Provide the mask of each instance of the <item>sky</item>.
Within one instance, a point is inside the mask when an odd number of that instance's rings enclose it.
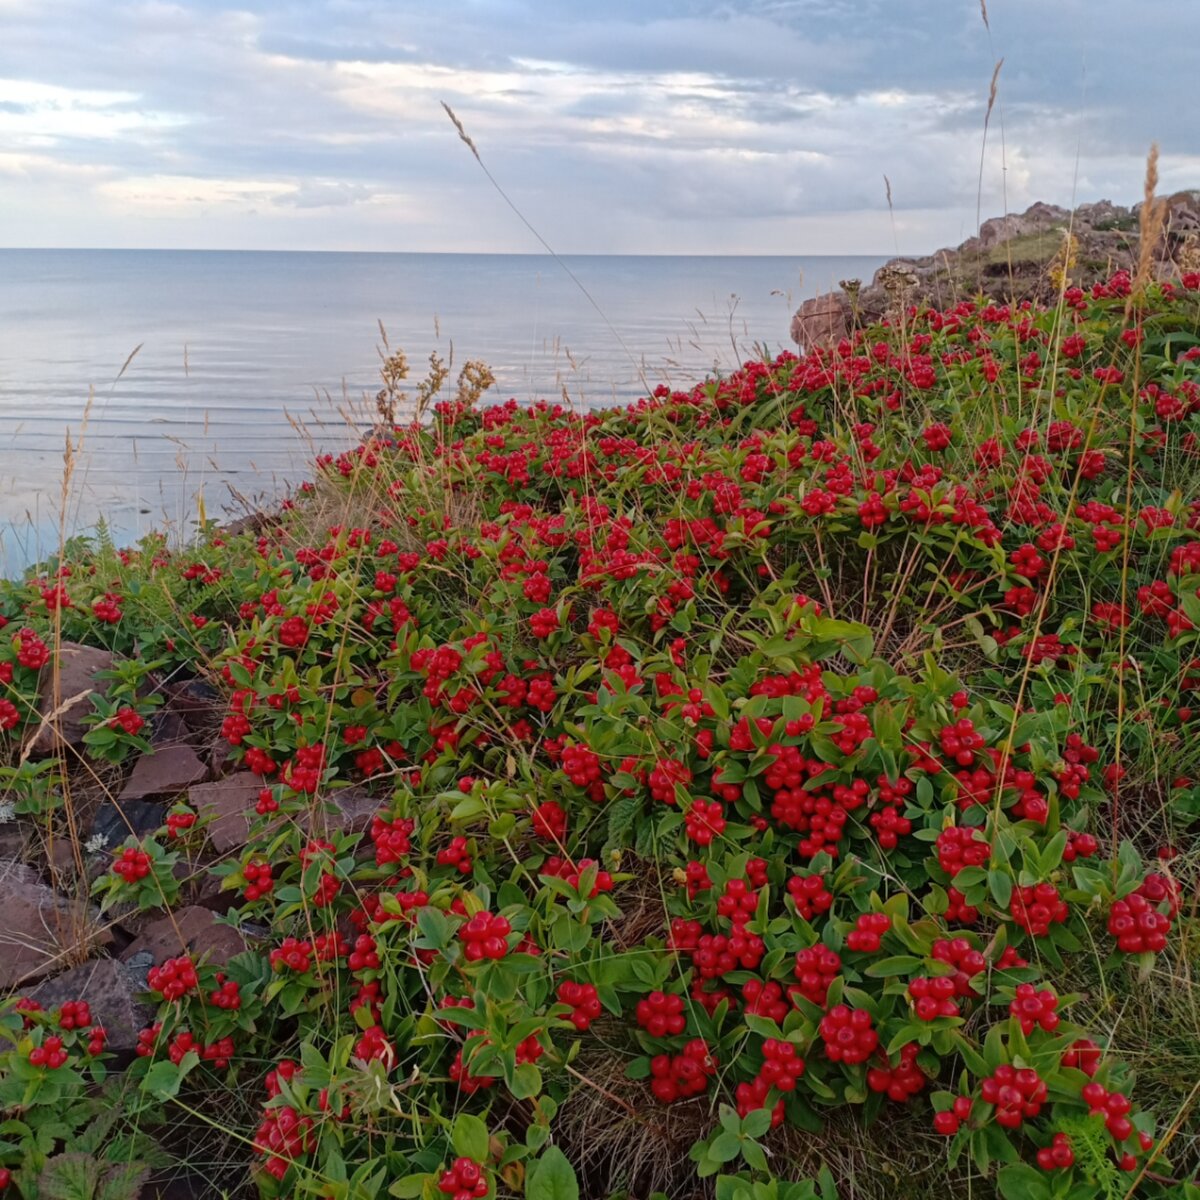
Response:
[[[240,0],[0,0],[0,246],[534,252],[542,246],[484,175],[441,107],[453,107],[492,174],[525,220],[559,253],[840,254],[926,253],[972,235],[978,220],[1033,203],[1137,200],[1150,141],[1161,142],[1161,191],[1200,186],[1200,123],[1193,118],[1194,41],[1181,26],[1181,0],[989,0],[986,27],[978,0],[592,0]],[[1004,58],[985,147],[983,127],[993,67]]]

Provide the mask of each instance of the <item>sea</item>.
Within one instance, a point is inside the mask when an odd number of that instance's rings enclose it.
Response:
[[[687,388],[710,372],[726,372],[751,357],[789,347],[789,317],[800,302],[852,277],[867,281],[885,259],[879,256],[685,257],[23,249],[0,251],[0,575],[14,576],[58,547],[61,526],[69,536],[93,534],[100,520],[120,545],[159,527],[181,542],[193,533],[201,511],[214,518],[281,495],[310,475],[314,453],[351,446],[372,421],[382,351],[404,349],[416,384],[435,353],[456,373],[467,360],[485,360],[497,377],[491,400],[547,398],[582,408],[630,403],[660,383]]]

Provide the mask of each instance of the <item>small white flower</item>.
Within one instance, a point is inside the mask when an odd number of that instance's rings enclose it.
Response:
[[[104,849],[107,843],[107,837],[103,834],[99,833],[92,836],[84,845],[84,849],[88,854],[96,853]]]

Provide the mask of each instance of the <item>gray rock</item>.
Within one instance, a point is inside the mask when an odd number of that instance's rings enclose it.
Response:
[[[118,801],[104,801],[97,811],[91,826],[92,834],[104,837],[106,848],[110,849],[122,844],[130,834],[140,837],[159,829],[165,822],[165,805],[158,803],[123,798]]]
[[[97,1023],[103,1025],[107,1034],[106,1048],[117,1053],[132,1051],[137,1046],[137,1033],[152,1022],[152,1011],[137,997],[144,983],[136,971],[111,958],[94,959],[42,983],[27,994],[48,1010],[70,1000],[86,1000]]]
[[[12,860],[0,860],[0,991],[6,991],[59,970],[69,959],[84,957],[91,947],[111,941],[112,935],[101,923],[97,909],[86,901],[66,896],[46,885],[31,867]]]

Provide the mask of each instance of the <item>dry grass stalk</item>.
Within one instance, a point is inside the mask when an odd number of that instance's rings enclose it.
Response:
[[[1152,143],[1147,159],[1144,183],[1144,199],[1140,217],[1139,255],[1130,299],[1143,291],[1152,278],[1155,253],[1162,232],[1166,214],[1166,203],[1157,197],[1159,148],[1157,143]]]

